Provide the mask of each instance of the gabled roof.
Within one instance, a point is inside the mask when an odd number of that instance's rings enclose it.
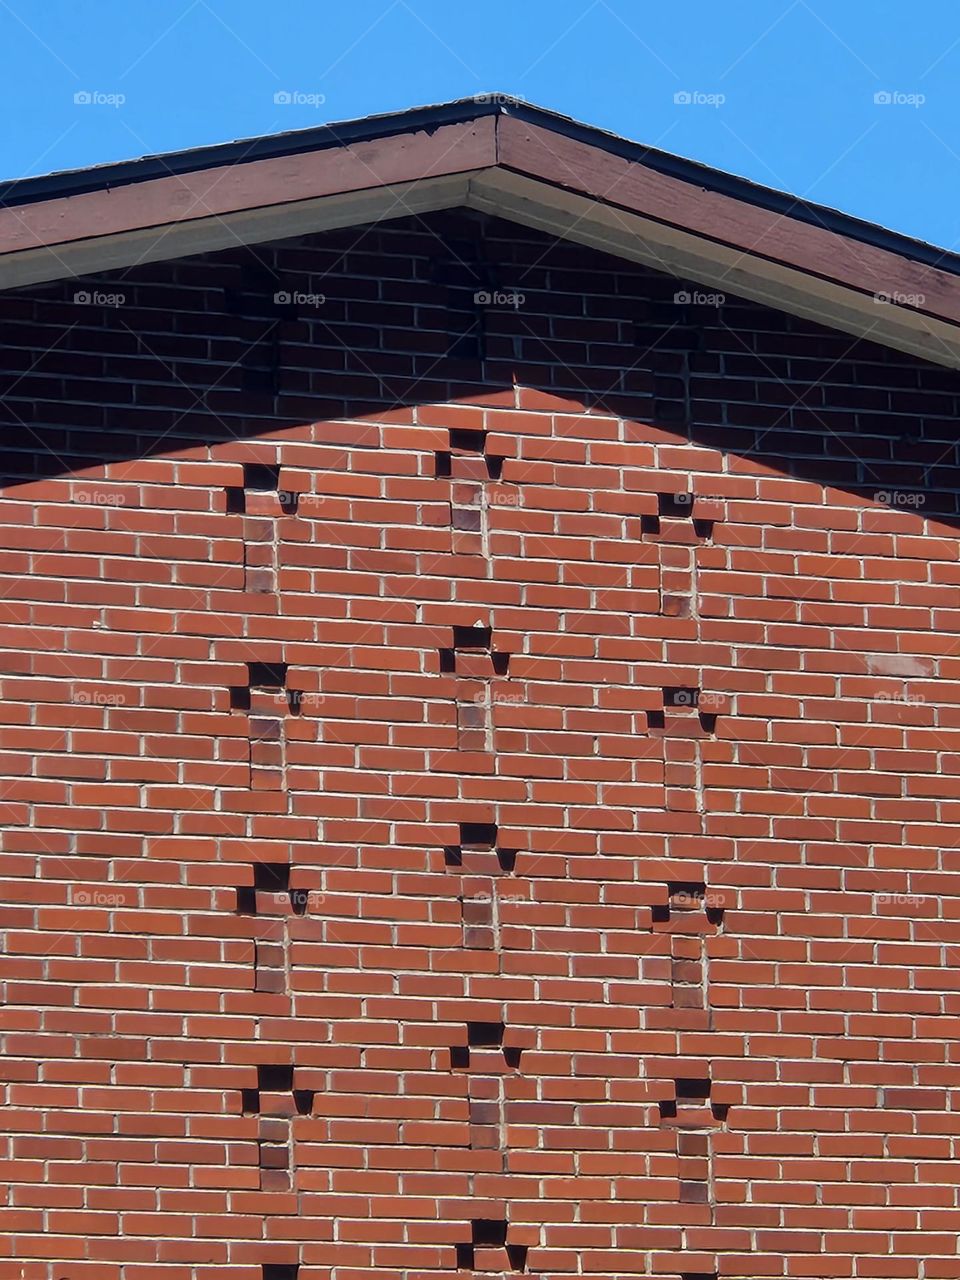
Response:
[[[960,256],[835,211],[627,140],[504,95],[493,94],[430,107],[7,183],[0,190],[0,289],[94,273],[160,260],[458,206],[473,208],[871,339],[944,365],[960,367]]]

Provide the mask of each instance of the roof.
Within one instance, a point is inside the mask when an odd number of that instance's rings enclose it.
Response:
[[[960,256],[862,220],[623,138],[500,93],[455,102],[5,183],[0,189],[0,290],[225,248],[457,206],[478,209],[871,339],[951,367],[960,367]]]

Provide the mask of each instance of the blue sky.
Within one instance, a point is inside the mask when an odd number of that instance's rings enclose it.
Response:
[[[5,53],[0,99],[6,121],[0,177],[10,178],[318,124],[490,91],[509,93],[627,136],[834,207],[947,247],[960,248],[960,4],[951,0],[734,0],[685,0],[667,4],[628,0],[238,0],[0,0],[0,45]],[[298,98],[288,105],[274,101],[283,91]]]

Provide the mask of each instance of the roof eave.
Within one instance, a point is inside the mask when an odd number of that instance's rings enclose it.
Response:
[[[92,188],[0,207],[0,289],[87,275],[155,261],[466,205],[809,318],[951,367],[960,367],[960,279],[944,266],[840,230],[830,220],[741,198],[738,185],[727,191],[719,176],[697,165],[695,182],[688,163],[629,144],[544,111],[491,94],[486,102],[465,101],[356,122],[348,138],[340,125],[259,140],[270,151],[221,148],[181,154],[182,165],[118,184],[102,180]],[[217,163],[198,167],[198,155],[217,156]],[[709,187],[699,180],[703,171],[718,179]]]
[[[787,216],[960,275],[960,255],[820,204],[796,196],[626,138],[508,94],[488,93],[456,100],[301,129],[16,180],[0,184],[0,210],[100,190],[115,189],[168,176],[342,147],[362,142],[494,116],[503,116],[543,125],[556,134],[585,143],[684,182]]]

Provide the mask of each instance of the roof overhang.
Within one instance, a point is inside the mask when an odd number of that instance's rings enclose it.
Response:
[[[949,253],[825,209],[641,146],[506,98],[467,102],[84,171],[9,184],[0,195],[0,290],[163,260],[454,207],[470,207],[809,319],[949,367],[960,367],[960,260]]]

